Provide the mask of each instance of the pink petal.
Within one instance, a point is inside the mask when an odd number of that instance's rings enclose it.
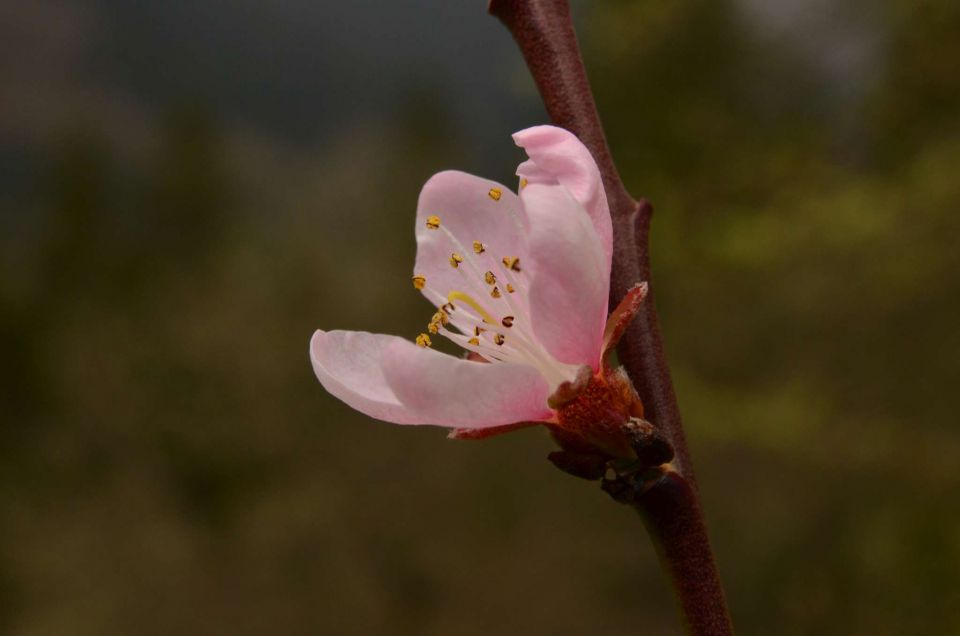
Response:
[[[321,383],[327,391],[353,408],[374,418],[398,424],[421,424],[430,423],[423,416],[402,404],[386,381],[381,366],[383,352],[392,342],[404,340],[393,336],[351,331],[334,331],[326,332],[318,330],[311,339],[310,354],[314,370]]]
[[[424,186],[419,197],[416,225],[417,255],[413,274],[427,277],[427,289],[423,290],[430,302],[436,302],[436,294],[446,295],[452,290],[460,290],[469,293],[471,284],[483,291],[486,287],[482,280],[466,262],[454,269],[449,262],[452,251],[461,252],[464,258],[477,256],[473,253],[473,240],[484,244],[486,251],[476,259],[481,272],[496,269],[496,262],[504,256],[517,256],[523,261],[526,254],[525,235],[527,222],[522,203],[516,194],[502,184],[457,171],[445,171],[432,176]],[[450,231],[460,243],[460,247],[455,246],[445,232],[426,228],[427,217],[437,215],[443,227]],[[495,191],[498,200],[491,196],[491,191]]]
[[[602,244],[587,213],[564,187],[530,184],[521,192],[530,224],[529,238],[531,279],[529,302],[532,328],[538,340],[559,361],[570,364],[589,365],[596,371],[599,365],[609,290],[609,270]]]
[[[514,142],[526,151],[530,159],[519,166],[517,174],[532,183],[559,184],[567,188],[588,213],[604,251],[606,266],[608,273],[612,251],[612,227],[607,199],[599,170],[590,152],[573,133],[558,127],[543,125],[529,128],[513,134]]]
[[[409,342],[400,340],[390,343],[383,354],[383,375],[399,400],[410,409],[434,424],[457,428],[482,428],[505,425],[523,421],[549,419],[553,414],[546,402],[549,388],[545,379],[532,367],[509,363],[488,364],[461,359],[430,349],[421,348]]]

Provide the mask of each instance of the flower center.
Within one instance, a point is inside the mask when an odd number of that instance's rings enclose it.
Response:
[[[472,241],[471,249],[466,249],[459,239],[442,224],[438,216],[429,216],[425,226],[444,235],[450,246],[449,265],[461,274],[462,284],[461,288],[442,291],[431,287],[425,276],[413,276],[414,287],[423,291],[438,309],[427,326],[429,334],[439,334],[492,363],[509,362],[524,364],[535,368],[554,386],[575,378],[578,367],[560,362],[553,358],[534,336],[530,319],[528,296],[528,281],[523,279],[523,268],[519,257],[514,255],[495,255],[494,246],[477,239]],[[431,342],[426,333],[416,339],[420,346],[430,346]],[[492,189],[489,197],[499,200]]]

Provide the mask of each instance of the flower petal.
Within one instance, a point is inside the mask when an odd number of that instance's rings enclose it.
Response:
[[[525,129],[512,135],[515,143],[526,151],[530,159],[518,167],[517,174],[531,183],[559,184],[566,187],[587,212],[603,247],[607,272],[609,272],[612,253],[612,226],[608,204],[600,173],[595,161],[589,151],[573,133],[559,127],[544,125]]]
[[[549,390],[546,380],[534,368],[519,364],[507,363],[490,364],[465,360],[399,340],[389,344],[383,354],[383,374],[394,393],[406,407],[436,425],[460,428],[485,428],[525,421],[549,419],[553,414],[546,401]]]
[[[426,277],[425,297],[437,304],[437,295],[446,296],[451,290],[460,290],[469,293],[486,295],[487,286],[470,263],[463,263],[457,268],[450,266],[451,253],[458,252],[465,258],[472,258],[481,273],[487,270],[496,271],[496,262],[505,256],[517,256],[523,260],[527,253],[525,237],[527,223],[522,203],[516,194],[501,184],[458,171],[445,171],[435,175],[424,185],[419,198],[416,225],[417,252],[414,274]],[[444,230],[427,228],[427,219],[431,216],[439,217],[441,227],[449,231],[461,244],[456,246]],[[482,243],[485,251],[478,256],[473,250],[473,240]]]
[[[599,365],[609,292],[609,276],[602,244],[586,212],[564,187],[530,184],[521,193],[530,223],[529,240],[531,275],[529,302],[532,328],[537,338],[552,356],[561,362],[580,365],[588,364],[596,371]]]
[[[398,424],[424,424],[430,422],[402,404],[384,377],[381,365],[383,351],[394,341],[404,342],[401,338],[380,334],[339,330],[326,332],[319,330],[312,337],[310,345],[310,355],[314,370],[321,383],[327,391],[353,408],[374,418]]]

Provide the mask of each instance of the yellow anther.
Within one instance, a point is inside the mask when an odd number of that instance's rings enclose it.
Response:
[[[428,334],[422,333],[416,337],[416,343],[417,345],[424,348],[429,347],[433,344]]]
[[[492,271],[487,271],[484,275],[484,279],[487,284],[492,285],[496,283],[496,278]]]
[[[420,290],[424,289],[426,284],[426,279],[424,276],[416,275],[412,277],[413,285],[415,289]]]
[[[479,255],[485,252],[485,246],[482,242],[474,240],[472,244],[474,252]]]
[[[488,192],[488,196],[495,201],[500,201],[502,194],[502,190],[499,188],[491,188]]]
[[[501,320],[501,324],[505,327],[509,328],[512,327],[514,321],[514,317],[512,316],[506,316]]]
[[[510,269],[517,272],[521,271],[518,257],[503,257],[502,261],[505,266]]]
[[[463,262],[463,257],[455,252],[450,255],[449,262],[452,267],[457,268],[459,264]]]
[[[495,286],[491,291],[490,294],[492,298],[500,298],[502,294],[501,293],[498,287]]]
[[[505,336],[501,334],[497,333],[494,337],[494,342],[498,345],[503,345],[505,340]]]
[[[508,283],[506,286],[506,290],[511,294],[515,292],[515,290],[512,285]]]
[[[430,322],[438,323],[444,325],[449,324],[449,316],[442,310],[435,313],[432,318]]]
[[[468,339],[468,344],[475,346],[479,346],[479,339],[475,337]]]
[[[527,178],[522,178],[520,182],[520,188],[522,189],[526,187],[529,183]]]
[[[495,320],[480,304],[467,294],[456,290],[448,293],[448,299],[451,303],[455,300],[463,301],[480,315],[485,323],[492,324],[496,324]]]
[[[432,215],[427,218],[426,222],[426,226],[428,229],[435,230],[439,228],[441,223],[440,218],[434,215]]]
[[[439,330],[439,323],[431,321],[427,326],[428,332],[431,334],[437,334]]]

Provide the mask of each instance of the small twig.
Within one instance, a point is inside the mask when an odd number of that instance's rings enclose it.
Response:
[[[662,477],[653,481],[621,479],[605,483],[605,488],[618,500],[633,505],[643,516],[664,565],[672,579],[690,632],[697,635],[732,634],[732,628],[706,530],[674,389],[665,356],[651,285],[647,299],[616,350],[644,405],[645,416],[674,450],[675,458]],[[600,169],[613,220],[614,242],[610,305],[611,311],[632,286],[641,281],[650,281],[649,237],[652,206],[644,200],[634,200],[626,190],[612,160],[580,54],[567,0],[491,0],[488,10],[506,25],[518,44],[554,123],[574,133],[590,150]]]

